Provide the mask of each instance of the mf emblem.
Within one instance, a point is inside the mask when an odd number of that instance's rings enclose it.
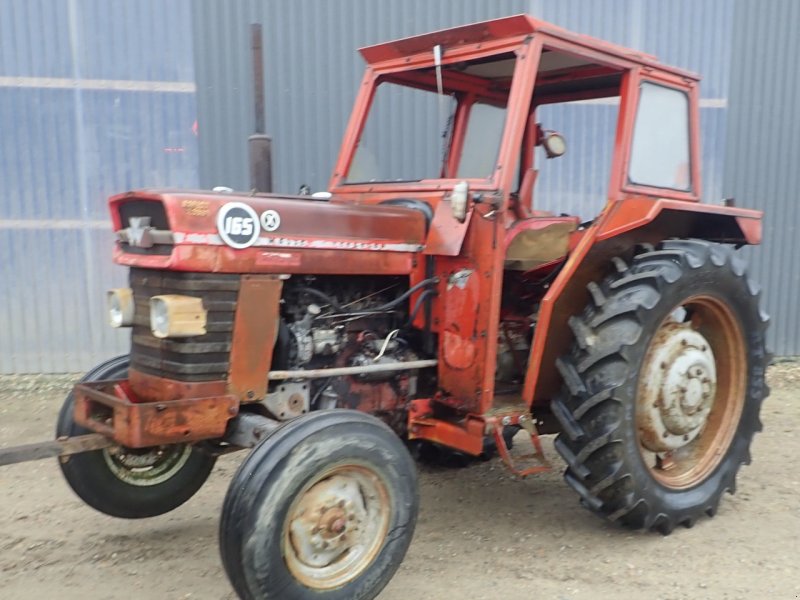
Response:
[[[280,227],[281,221],[280,214],[276,211],[272,209],[264,211],[261,215],[261,224],[263,228],[266,232],[272,232],[276,230]]]

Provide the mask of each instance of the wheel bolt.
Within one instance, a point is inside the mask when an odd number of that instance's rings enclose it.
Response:
[[[345,529],[346,525],[346,521],[342,518],[340,518],[333,522],[330,527],[331,532],[337,535],[342,533]]]

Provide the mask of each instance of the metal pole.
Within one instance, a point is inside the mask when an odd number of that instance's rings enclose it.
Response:
[[[265,132],[265,89],[262,24],[251,24],[251,41],[253,76],[254,127],[256,132],[248,138],[248,143],[250,170],[250,188],[259,192],[272,193],[272,181],[271,138]]]
[[[372,373],[410,370],[426,368],[436,366],[439,362],[435,359],[422,360],[403,362],[371,365],[347,367],[301,370],[270,371],[268,375],[268,380],[305,379],[311,379]]]
[[[0,448],[0,466],[35,460],[64,456],[107,448],[115,444],[115,442],[101,434],[87,434],[84,435],[44,442],[23,445],[6,448]]]

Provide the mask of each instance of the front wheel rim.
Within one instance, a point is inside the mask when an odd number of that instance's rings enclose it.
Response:
[[[135,449],[119,446],[101,451],[106,464],[113,475],[124,482],[137,487],[148,487],[160,484],[172,478],[185,466],[192,453],[192,446],[185,444],[177,444],[139,449]]]
[[[747,356],[742,328],[729,305],[711,295],[698,295],[687,299],[674,309],[659,327],[651,341],[640,372],[636,409],[637,444],[648,470],[659,483],[671,489],[686,489],[704,482],[721,463],[732,443],[742,415],[746,393],[746,377]]]
[[[392,514],[389,490],[383,479],[371,468],[360,464],[344,464],[328,469],[305,486],[288,510],[283,529],[283,552],[287,568],[299,582],[311,589],[324,590],[340,587],[358,578],[372,563],[382,548],[388,532]]]

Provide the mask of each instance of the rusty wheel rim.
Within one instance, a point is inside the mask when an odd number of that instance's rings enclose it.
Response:
[[[719,466],[733,439],[741,417],[746,391],[746,349],[741,326],[728,305],[713,296],[703,295],[691,297],[677,306],[661,324],[651,341],[640,372],[635,415],[638,447],[649,471],[660,484],[673,489],[685,489],[700,484]]]
[[[293,576],[301,583],[311,589],[325,590],[340,587],[359,577],[371,564],[382,548],[387,535],[392,514],[389,491],[383,480],[369,467],[359,464],[347,464],[332,467],[306,485],[293,502],[287,514],[283,529],[283,553],[286,564]]]
[[[170,479],[182,469],[191,456],[192,446],[185,444],[177,444],[140,449],[135,449],[118,446],[102,450],[103,457],[110,471],[120,480],[137,487],[147,487],[157,485]]]

